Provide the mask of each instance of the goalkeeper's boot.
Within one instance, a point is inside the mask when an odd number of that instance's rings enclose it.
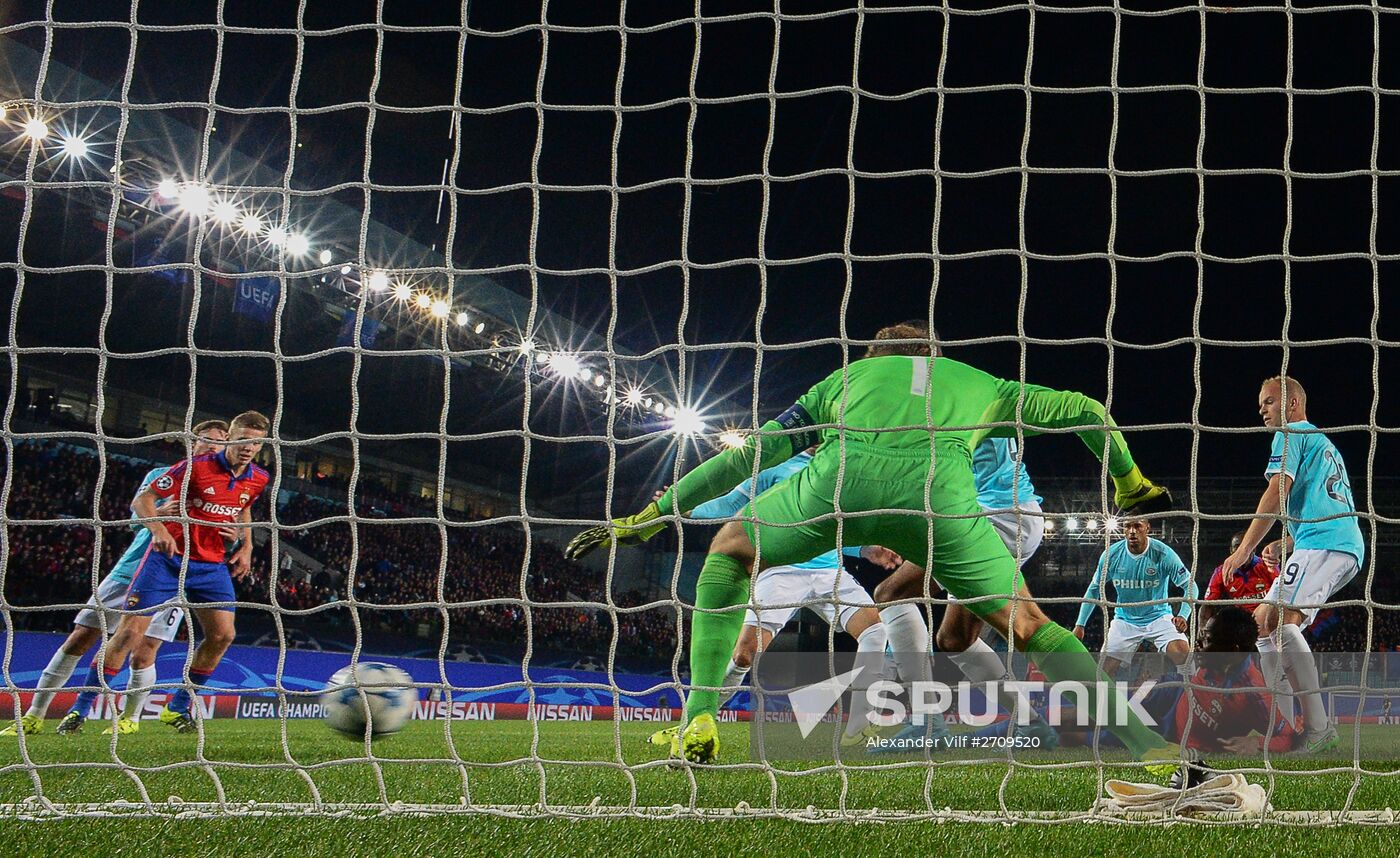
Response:
[[[1213,777],[1216,773],[1199,753],[1192,751],[1186,763],[1178,768],[1169,780],[1168,785],[1171,789],[1182,790],[1193,789]]]
[[[1135,465],[1133,470],[1122,477],[1116,477],[1115,503],[1121,516],[1138,516],[1171,511],[1174,508],[1170,492],[1164,487],[1156,485],[1146,478]]]
[[[1142,761],[1147,764],[1145,768],[1146,772],[1154,777],[1163,779],[1170,782],[1176,778],[1184,764],[1181,758],[1181,749],[1175,745],[1166,745],[1159,748],[1151,749],[1144,754]]]
[[[75,709],[68,712],[60,721],[56,728],[57,735],[74,735],[81,732],[87,718]]]
[[[881,730],[877,725],[869,724],[855,734],[843,735],[840,741],[841,747],[846,748],[864,747],[869,748],[870,740],[881,736]]]
[[[714,716],[709,713],[702,713],[690,721],[680,735],[679,744],[686,760],[693,763],[706,764],[715,762],[718,758],[720,743],[717,725]]]
[[[1026,725],[1017,725],[1015,732],[1016,737],[1025,741],[1027,747],[1042,750],[1050,750],[1059,747],[1060,739],[1058,732],[1044,720],[1039,718]]]
[[[680,724],[654,732],[647,739],[648,744],[653,746],[664,747],[670,749],[676,747],[681,728]]]
[[[0,737],[16,737],[22,732],[25,736],[40,734],[43,728],[43,719],[33,715],[25,714],[19,719],[0,731]]]
[[[179,733],[189,733],[198,731],[196,723],[190,714],[176,711],[167,706],[159,714],[160,721],[171,726]]]
[[[118,735],[129,735],[139,732],[139,722],[122,716],[116,723],[115,728],[111,727],[105,728],[102,735],[112,735],[114,731]]]
[[[1308,736],[1304,746],[1297,752],[1302,755],[1319,755],[1336,749],[1339,744],[1339,734],[1335,728],[1329,727],[1326,731],[1315,737]]]

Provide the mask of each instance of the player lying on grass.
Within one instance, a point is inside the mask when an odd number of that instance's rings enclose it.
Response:
[[[1266,475],[1270,480],[1237,550],[1221,565],[1224,582],[1229,585],[1236,570],[1243,567],[1281,514],[1294,549],[1254,615],[1261,633],[1258,644],[1265,672],[1271,681],[1279,677],[1279,651],[1293,688],[1300,698],[1308,727],[1307,750],[1317,753],[1337,746],[1337,731],[1329,725],[1321,695],[1318,668],[1302,630],[1316,619],[1319,608],[1356,576],[1366,554],[1346,467],[1339,450],[1306,418],[1307,394],[1298,380],[1278,376],[1264,382],[1258,396],[1259,414],[1275,434]]]
[[[120,621],[132,575],[149,546],[150,532],[139,525],[132,525],[136,532],[132,542],[99,584],[95,594],[74,618],[74,629],[62,643],[42,672],[30,704],[19,721],[0,731],[0,737],[15,736],[21,729],[27,736],[41,732],[48,709],[57,691],[63,687],[88,649],[102,639],[103,630],[114,631]],[[170,607],[154,620],[132,654],[132,671],[142,670],[143,684],[154,682],[154,660],[161,643],[173,640],[180,629],[183,613],[179,607]],[[59,723],[57,733],[77,732],[99,692],[98,657],[95,653],[84,684],[88,689],[79,695],[78,701]],[[192,455],[204,455],[218,450],[227,438],[227,422],[209,419],[193,426],[196,439],[191,449]],[[169,470],[163,466],[152,469],[144,476],[138,492]],[[128,696],[125,715],[135,726],[140,707],[132,710],[133,698]]]
[[[845,544],[883,544],[906,558],[925,558],[924,566],[961,602],[1040,663],[1049,680],[1102,681],[1093,658],[1069,631],[1049,620],[1032,601],[1011,606],[1008,596],[1021,589],[1016,563],[978,506],[971,466],[972,450],[986,437],[1015,435],[1019,419],[1024,435],[1057,428],[1073,429],[1097,456],[1106,453],[1120,508],[1139,513],[1169,508],[1170,496],[1145,478],[1100,404],[1084,395],[1002,380],[948,357],[933,358],[927,325],[903,325],[882,329],[866,357],[835,371],[739,447],[727,450],[696,467],[642,512],[579,533],[565,551],[573,559],[614,542],[636,545],[666,527],[664,518],[719,496],[758,467],[770,467],[817,443],[811,466],[758,496],[742,510],[746,521],[725,524],[713,540],[698,581],[690,651],[692,692],[687,700],[682,748],[691,762],[714,762],[720,745],[714,715],[725,664],[739,633],[752,575],[766,568],[803,561],[837,546],[838,514]],[[1129,715],[1113,728],[1133,753],[1159,775],[1176,770],[1176,752],[1137,719],[1116,693],[1108,711]]]
[[[252,506],[271,480],[267,471],[253,463],[271,426],[266,417],[252,410],[236,416],[231,423],[227,450],[182,461],[137,495],[131,506],[151,533],[150,546],[135,573],[127,593],[126,608],[134,613],[124,615],[109,645],[101,653],[108,683],[120,671],[124,659],[151,623],[151,614],[177,599],[193,605],[213,604],[209,607],[191,607],[204,635],[188,666],[189,683],[197,687],[206,683],[235,635],[233,580],[248,575],[254,539],[249,534],[225,564],[225,533],[230,526],[250,522]],[[182,733],[197,729],[190,710],[191,693],[182,686],[172,696],[159,718]],[[160,517],[172,509],[157,507],[162,499],[179,498],[183,503],[173,510],[189,522]],[[143,691],[133,680],[128,682],[127,693]]]
[[[1013,438],[987,438],[974,448],[973,471],[979,507],[988,512],[988,519],[1020,568],[1024,566],[1041,544],[1045,526],[1039,497],[1024,465],[1018,459],[1018,445]],[[910,602],[890,606],[886,603],[915,599],[927,599],[942,586],[930,580],[923,568],[907,561],[875,588],[875,595],[888,629],[894,651],[927,652],[931,638],[921,610]],[[968,680],[979,684],[1004,679],[1007,664],[981,636],[985,625],[979,617],[950,597],[935,638],[938,650],[946,654]],[[1051,747],[1058,736],[1032,709],[1030,724],[1016,726],[1017,734],[1039,739],[1041,747]],[[902,741],[924,736],[931,742],[940,738],[940,731],[911,723],[888,746],[893,750],[903,746]],[[1009,715],[1016,711],[1017,696],[1003,691],[998,702]],[[1022,585],[1017,598],[1031,601],[1029,591]],[[935,343],[935,355],[941,354]]]
[[[775,637],[804,606],[822,615],[827,623],[844,631],[857,641],[856,665],[865,667],[853,698],[853,710],[845,726],[844,745],[860,744],[869,731],[869,707],[861,690],[884,676],[887,633],[869,593],[843,568],[841,553],[833,550],[804,562],[768,568],[755,578],[751,606],[746,609],[743,625],[723,679],[724,695],[721,706],[738,691],[759,652],[766,650]],[[743,481],[722,497],[699,505],[685,517],[706,520],[729,519],[740,513],[754,497],[803,471],[812,462],[812,450],[804,450],[786,461],[759,473],[756,478]],[[679,756],[679,726],[658,731],[649,738],[650,743],[669,747]],[[875,563],[892,556],[889,550],[875,547],[867,553]],[[844,553],[861,553],[861,549],[847,548]]]
[[[1150,536],[1151,524],[1146,519],[1134,518],[1123,522],[1124,539],[1117,541],[1102,553],[1086,591],[1073,632],[1082,641],[1086,624],[1101,602],[1107,585],[1112,584],[1116,593],[1112,619],[1109,624],[1102,651],[1102,667],[1109,676],[1114,676],[1122,664],[1130,663],[1140,645],[1147,640],[1158,652],[1163,652],[1184,672],[1191,672],[1186,665],[1190,648],[1186,635],[1192,602],[1198,594],[1196,583],[1176,552],[1164,543]],[[1183,589],[1185,597],[1175,612],[1168,599],[1168,583]]]
[[[1274,702],[1255,655],[1258,627],[1251,614],[1235,607],[1223,607],[1207,622],[1203,635],[1201,666],[1191,675],[1189,692],[1180,677],[1164,676],[1144,700],[1143,706],[1163,728],[1164,739],[1183,744],[1193,754],[1256,754],[1266,747],[1270,753],[1283,753],[1303,747],[1303,725],[1272,713]],[[1064,731],[1067,744],[1092,741],[1092,734]],[[1101,744],[1114,744],[1108,737],[1100,737]],[[1208,768],[1204,762],[1195,765]]]

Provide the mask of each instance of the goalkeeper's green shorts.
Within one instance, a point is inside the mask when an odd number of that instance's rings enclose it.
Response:
[[[845,466],[837,493],[841,449],[833,442],[819,449],[808,467],[759,495],[740,514],[757,520],[743,522],[758,554],[760,568],[801,563],[834,549],[839,542],[842,547],[881,545],[893,550],[909,561],[924,566],[961,604],[979,615],[991,614],[1004,606],[1020,584],[1016,563],[977,502],[970,457],[964,448],[937,444],[936,467],[929,483],[930,460],[927,451],[890,450],[848,440],[845,445]],[[833,498],[839,498],[840,515],[836,514]]]

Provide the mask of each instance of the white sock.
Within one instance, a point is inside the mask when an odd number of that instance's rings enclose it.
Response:
[[[869,723],[870,704],[867,698],[866,690],[877,681],[883,678],[886,646],[888,642],[887,631],[882,623],[875,623],[868,627],[857,639],[857,652],[854,667],[863,668],[852,687],[851,713],[846,726],[845,735],[852,736],[864,729]]]
[[[71,676],[83,654],[70,655],[59,649],[42,672],[37,685],[37,691],[24,715],[41,718],[45,717],[49,706],[58,689],[62,688]]]
[[[965,677],[973,683],[1000,682],[1006,677],[1006,665],[1002,658],[981,638],[976,638],[965,652],[949,654],[950,661],[956,664]],[[1008,692],[1000,684],[997,699],[1002,709],[1014,718],[1018,703],[1016,695]],[[1037,720],[1037,714],[1031,709],[1029,724]]]
[[[148,667],[131,669],[126,691],[123,718],[138,721],[147,698],[151,692],[151,687],[156,681],[157,675],[156,666],[152,665]]]
[[[1285,624],[1280,629],[1281,649],[1304,713],[1306,731],[1309,736],[1316,736],[1326,732],[1330,726],[1320,691],[1320,682],[1316,662],[1301,629],[1297,625]]]
[[[1262,636],[1257,639],[1256,644],[1260,659],[1260,669],[1266,685],[1274,695],[1275,707],[1282,716],[1292,722],[1293,718],[1293,707],[1290,692],[1291,688],[1283,682],[1284,671],[1282,659],[1272,636]]]
[[[894,656],[899,679],[907,684],[931,679],[931,666],[929,660],[930,640],[929,631],[920,608],[913,604],[898,604],[880,610],[881,623],[885,628],[889,647]]]
[[[749,671],[749,667],[739,667],[732,658],[728,663],[723,683],[723,687],[734,689],[729,691],[721,691],[720,707],[722,707],[742,689],[734,687],[742,685]]]

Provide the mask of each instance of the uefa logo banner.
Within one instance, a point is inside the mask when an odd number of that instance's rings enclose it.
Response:
[[[998,678],[968,679],[945,654],[887,654],[769,652],[760,654],[750,678],[750,755],[755,761],[816,760],[854,765],[886,763],[909,759],[942,760],[1005,759],[1009,754],[1024,762],[1128,761],[1136,758],[1129,748],[1176,746],[1184,755],[1207,756],[1212,760],[1308,757],[1382,762],[1400,760],[1400,706],[1392,716],[1391,698],[1400,699],[1400,659],[1390,660],[1383,654],[1326,653],[1312,657],[1322,683],[1317,694],[1323,725],[1310,725],[1308,713],[1318,711],[1289,685],[1287,665],[1250,653],[1195,653],[1179,664],[1164,654],[1109,654],[1103,657],[1114,674],[1102,672],[1100,656],[1046,654],[1033,665],[1018,653]],[[1323,730],[1336,733],[1336,743],[1318,743],[1315,739]]]

